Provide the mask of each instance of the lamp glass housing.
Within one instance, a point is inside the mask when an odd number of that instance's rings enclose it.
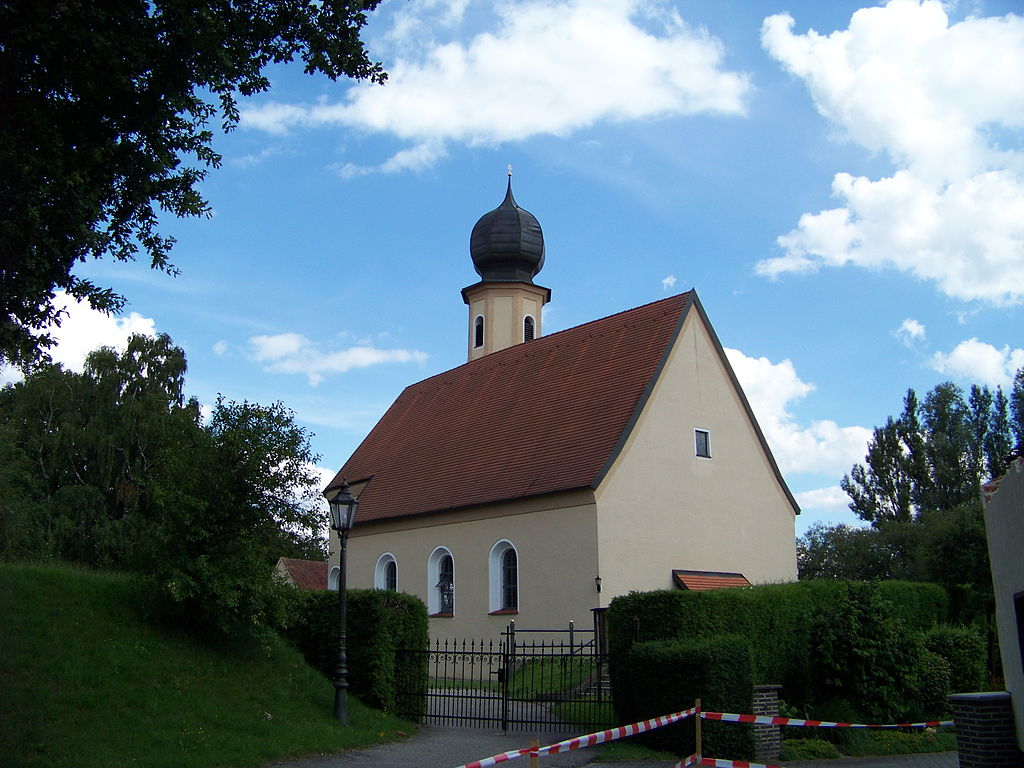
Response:
[[[337,493],[328,500],[330,509],[332,529],[341,532],[348,532],[353,526],[358,506],[358,502],[351,494],[347,483],[343,482]]]

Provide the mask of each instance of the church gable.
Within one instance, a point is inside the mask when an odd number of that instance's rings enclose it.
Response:
[[[799,509],[782,476],[712,328],[695,298],[651,391],[597,491],[602,575],[619,593],[633,589],[670,588],[673,569],[741,572],[754,582],[795,579],[793,520]]]

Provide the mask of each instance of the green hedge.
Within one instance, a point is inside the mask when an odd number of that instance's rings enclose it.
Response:
[[[881,598],[893,605],[897,616],[909,631],[926,632],[938,624],[949,620],[951,607],[950,598],[946,590],[940,584],[900,581],[893,580],[873,582]]]
[[[924,635],[924,646],[928,651],[941,657],[948,663],[950,670],[949,684],[951,693],[961,693],[982,690],[986,682],[986,655],[985,638],[981,629],[976,626],[962,626],[940,625],[932,628]]]
[[[721,636],[704,640],[653,641],[635,643],[620,662],[630,671],[626,681],[615,693],[616,714],[620,722],[635,722],[693,707],[696,699],[700,697],[703,710],[742,713],[750,709],[752,692],[750,645],[744,639],[734,636]],[[753,733],[751,726],[704,720],[702,724],[702,754],[739,759],[751,759],[754,755]],[[695,753],[695,717],[681,723],[657,729],[644,735],[641,740],[652,748],[669,751],[681,756]]]
[[[398,700],[398,679],[403,681],[401,688],[407,691],[426,691],[426,669],[417,669],[415,660],[395,654],[401,649],[426,649],[429,643],[427,609],[420,599],[410,595],[382,590],[347,590],[347,661],[350,690],[366,704],[390,712],[407,709]],[[331,591],[302,591],[296,590],[294,617],[282,634],[303,653],[309,663],[331,680],[337,663],[338,625],[338,593]]]
[[[927,686],[915,668],[923,650],[920,633],[947,619],[948,599],[939,585],[902,582],[865,583],[817,580],[795,583],[701,592],[675,590],[631,594],[613,599],[607,617],[613,688],[617,693],[634,672],[623,664],[627,653],[638,642],[686,638],[707,640],[723,635],[738,635],[748,641],[753,684],[782,684],[784,699],[807,715],[824,718],[822,707],[832,707],[843,697],[873,719],[921,708],[918,693],[933,701],[937,675],[935,663],[928,663]],[[954,667],[958,663],[935,650]]]

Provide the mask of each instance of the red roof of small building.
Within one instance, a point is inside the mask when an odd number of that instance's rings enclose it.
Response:
[[[684,590],[702,591],[723,588],[734,587],[751,586],[750,582],[740,573],[681,570],[673,570],[673,579],[677,586]]]
[[[277,564],[286,570],[295,586],[303,589],[316,590],[326,590],[328,585],[328,564],[324,561],[312,561],[294,558],[280,557]]]
[[[486,504],[584,488],[595,488],[617,455],[648,398],[690,308],[701,308],[694,292],[690,291],[486,355],[406,388],[334,478],[327,490],[337,487],[345,477],[352,484],[370,480],[359,493],[357,524]]]

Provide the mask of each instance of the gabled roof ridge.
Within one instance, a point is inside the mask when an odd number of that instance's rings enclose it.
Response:
[[[405,390],[418,389],[427,389],[432,381],[443,387],[443,382],[437,381],[443,377],[458,377],[467,366],[478,366],[482,371],[494,366],[510,366],[520,360],[563,347],[572,340],[563,334],[579,335],[587,327],[600,326],[599,331],[592,328],[592,332],[585,335],[586,338],[594,338],[609,334],[623,328],[630,328],[642,324],[639,319],[619,325],[613,322],[617,319],[621,320],[623,315],[632,315],[638,318],[642,311],[660,303],[668,303],[681,300],[690,301],[695,297],[695,290],[687,291],[620,311],[604,317],[589,321],[494,352],[447,370],[440,372],[407,386]],[[667,314],[675,309],[666,309],[663,314]]]

